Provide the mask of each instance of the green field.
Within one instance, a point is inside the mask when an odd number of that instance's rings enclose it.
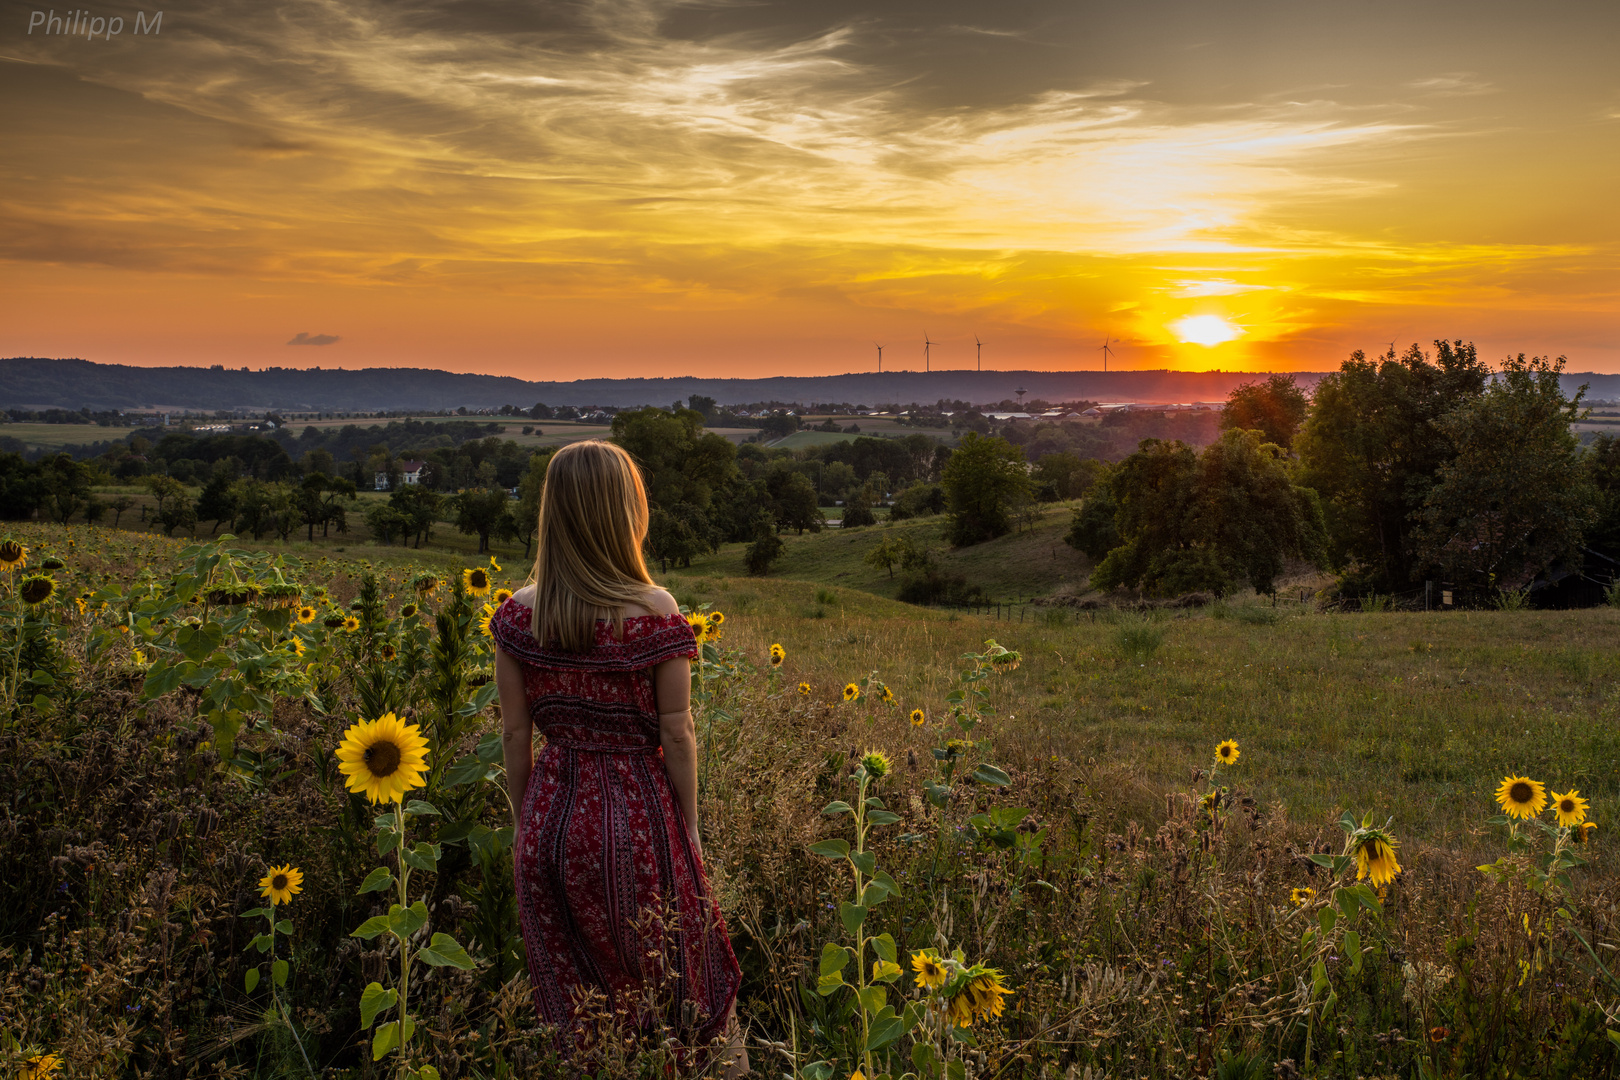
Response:
[[[0,423],[0,435],[20,440],[31,449],[57,449],[66,445],[85,444],[124,439],[131,429],[119,427],[105,427],[91,424]]]

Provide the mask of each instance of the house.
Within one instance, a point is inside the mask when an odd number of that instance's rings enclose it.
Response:
[[[412,460],[402,460],[395,463],[401,474],[401,484],[406,485],[415,485],[420,483],[422,479],[422,472],[426,463],[422,461]],[[374,490],[382,491],[389,490],[390,484],[388,470],[379,470],[375,473],[374,484]]]

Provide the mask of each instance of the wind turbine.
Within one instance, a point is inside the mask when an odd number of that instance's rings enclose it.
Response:
[[[982,343],[975,334],[977,369],[981,373],[982,371]]]
[[[930,346],[935,343],[931,342],[925,330],[925,371],[931,371]]]
[[[873,342],[877,349],[878,361],[878,373],[881,373],[882,369],[882,355],[883,345]]]
[[[1110,346],[1110,341],[1109,337],[1105,336],[1105,340],[1100,349],[1103,355],[1104,372],[1106,373],[1108,369],[1107,365],[1109,356],[1113,351]]]

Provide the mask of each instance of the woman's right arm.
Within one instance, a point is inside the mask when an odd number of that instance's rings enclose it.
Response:
[[[520,816],[532,767],[532,721],[529,713],[521,663],[497,647],[495,662],[495,670],[502,715],[502,746],[507,785],[515,817]],[[521,822],[514,820],[514,828],[521,828]]]

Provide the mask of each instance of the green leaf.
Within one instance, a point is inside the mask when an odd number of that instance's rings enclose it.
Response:
[[[1611,1042],[1620,1048],[1620,1032],[1613,1029],[1606,1029],[1606,1033]]]
[[[1325,1020],[1339,1001],[1336,992],[1329,994],[1324,1004],[1321,1015]]]
[[[1355,889],[1338,889],[1333,898],[1346,920],[1353,920],[1361,907],[1361,896]]]
[[[245,919],[263,917],[269,916],[273,914],[273,908],[260,907],[241,913],[239,917]]]
[[[453,967],[463,970],[471,970],[475,965],[469,954],[451,937],[442,933],[435,933],[427,946],[420,949],[416,955],[427,964],[436,967]]]
[[[848,857],[851,848],[846,840],[840,839],[830,839],[815,843],[809,846],[809,851],[814,854],[833,859]]]
[[[290,935],[292,931],[292,925],[290,920],[281,920],[275,924],[275,931],[283,935]]]
[[[1320,923],[1324,937],[1331,932],[1336,924],[1337,918],[1337,912],[1331,907],[1323,907],[1318,914],[1318,919]]]
[[[258,934],[251,943],[261,954],[269,951],[273,944],[273,934]]]
[[[999,787],[1009,786],[1011,782],[1010,776],[1002,770],[992,765],[986,764],[980,764],[972,773],[973,778],[981,783]]]
[[[210,622],[202,626],[182,626],[175,635],[175,644],[188,659],[199,664],[210,655],[224,640],[224,631],[218,623]]]
[[[835,972],[840,972],[848,964],[850,957],[849,949],[832,942],[826,942],[822,951],[819,964],[819,975],[825,975]]]
[[[487,734],[480,740],[475,750],[476,757],[488,764],[494,764],[503,760],[504,752],[501,733],[496,731]]]
[[[879,1049],[897,1040],[906,1030],[905,1021],[899,1016],[894,1014],[892,1009],[886,1005],[870,1020],[866,1050],[871,1051]],[[869,987],[868,990],[882,991],[883,987]]]
[[[399,1021],[391,1021],[378,1027],[373,1039],[372,1047],[373,1061],[379,1060],[389,1052],[397,1047],[399,1043]]]
[[[902,820],[901,815],[885,810],[873,810],[868,813],[867,818],[869,824],[877,826],[894,824]]]
[[[272,964],[272,979],[276,987],[283,987],[286,983],[289,970],[289,966],[287,961],[283,959],[277,959]]]
[[[384,989],[378,982],[372,982],[363,991],[360,1004],[361,1017],[363,1030],[370,1028],[378,1012],[393,1006],[397,1000],[397,991],[393,989]]]
[[[1335,862],[1335,857],[1327,854],[1311,854],[1308,857],[1311,862],[1322,867],[1332,869]]]
[[[1350,969],[1353,974],[1360,972],[1363,962],[1362,948],[1359,933],[1354,930],[1346,930],[1343,940],[1344,953],[1350,958]]]
[[[406,865],[416,869],[428,872],[436,872],[438,862],[442,852],[441,846],[435,844],[431,845],[425,842],[419,842],[409,851],[402,850],[400,856]]]
[[[948,1061],[945,1068],[946,1080],[965,1080],[965,1064],[959,1059]],[[953,1036],[960,1029],[953,1028],[952,1031]]]
[[[375,916],[368,919],[358,928],[351,932],[350,936],[366,940],[370,940],[387,931],[390,925],[389,916]]]
[[[404,814],[415,816],[429,815],[436,816],[442,816],[437,808],[427,802],[418,799],[414,799],[405,804]]]
[[[844,813],[853,813],[853,809],[848,803],[841,800],[835,800],[827,805],[822,812],[823,815],[831,816]]]
[[[486,777],[490,771],[489,765],[476,755],[469,755],[455,762],[445,773],[440,785],[442,789],[448,789],[477,781]]]
[[[401,835],[397,830],[388,828],[378,830],[377,848],[380,855],[386,855],[399,846]]]
[[[819,976],[817,986],[818,995],[826,997],[845,985],[841,971],[831,971]]]
[[[1327,975],[1324,960],[1318,959],[1312,967],[1312,977],[1313,997],[1318,996],[1330,986]]]
[[[841,902],[839,910],[841,919],[848,933],[852,938],[857,937],[868,913],[868,908],[847,902]]]
[[[919,1075],[928,1076],[936,1072],[937,1053],[930,1043],[919,1040],[913,1044],[911,1055],[912,1062]]]
[[[876,953],[881,960],[893,963],[897,963],[897,947],[895,941],[889,933],[884,933],[872,939],[872,944]]]
[[[401,909],[399,905],[392,905],[388,917],[388,929],[402,939],[407,938],[425,925],[429,916],[424,902],[419,900],[407,908]]]
[[[390,870],[385,867],[377,867],[368,874],[358,891],[360,895],[381,890],[392,886],[395,880]]]
[[[876,1014],[882,1011],[887,1004],[887,992],[885,987],[881,985],[870,985],[857,992],[857,997],[862,1007],[870,1014]]]
[[[245,974],[245,992],[252,993],[260,981],[261,975],[260,971],[257,966],[247,970]]]
[[[875,853],[868,851],[850,853],[849,858],[853,865],[862,873],[869,876],[876,872],[876,858]]]
[[[864,887],[860,900],[861,905],[870,908],[882,903],[889,897],[888,887],[879,881],[873,880]]]

